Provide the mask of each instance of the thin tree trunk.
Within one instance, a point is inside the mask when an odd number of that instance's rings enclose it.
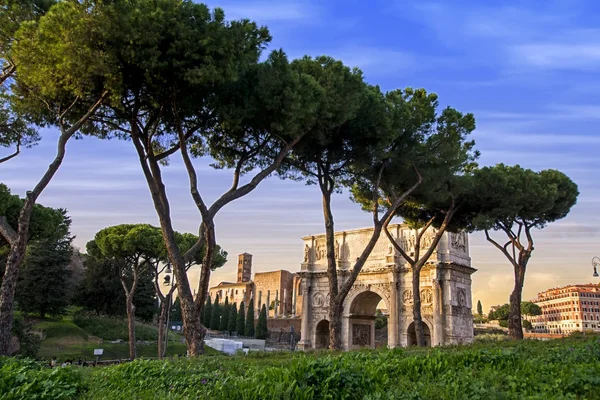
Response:
[[[509,299],[509,316],[508,321],[509,335],[514,339],[521,340],[524,338],[521,318],[521,309],[522,291],[524,283],[524,279],[527,265],[534,249],[534,242],[530,231],[531,226],[523,220],[519,221],[517,220],[513,222],[519,226],[517,234],[512,230],[510,226],[500,224],[500,228],[505,232],[509,240],[504,246],[492,239],[487,228],[485,231],[486,239],[503,253],[513,266],[515,283],[514,287]],[[522,244],[521,235],[524,230],[527,240],[527,248]],[[512,244],[512,254],[507,249]],[[518,251],[518,258],[516,255]]]
[[[158,359],[163,359],[165,354],[165,332],[167,328],[166,325],[166,318],[168,310],[168,305],[170,301],[167,303],[166,299],[162,299],[161,304],[158,323],[158,342],[157,355]]]
[[[433,224],[435,217],[432,217],[424,226],[421,231],[415,230],[415,238],[414,259],[408,255],[405,251],[394,239],[389,232],[386,225],[385,232],[390,242],[411,267],[413,275],[412,278],[413,304],[413,319],[415,330],[415,334],[418,346],[426,346],[421,311],[420,284],[420,273],[422,268],[427,262],[437,247],[443,235],[446,231],[453,217],[460,205],[456,206],[452,199],[451,206],[448,210],[440,227],[437,231],[430,246],[422,257],[420,256],[421,250],[421,239],[426,232]]]
[[[199,355],[202,348],[203,328],[200,322],[200,315],[194,301],[186,271],[185,260],[177,245],[170,215],[170,208],[158,161],[153,157],[151,150],[147,154],[140,138],[137,124],[134,120],[131,125],[132,131],[132,139],[140,160],[140,164],[144,173],[160,223],[162,236],[166,246],[167,254],[177,281],[178,294],[181,305],[183,324],[183,333],[186,340],[188,355],[193,356]]]
[[[0,216],[0,233],[10,245],[10,249],[5,268],[5,272],[0,290],[0,355],[7,355],[12,336],[14,297],[19,271],[25,255],[26,247],[29,236],[29,228],[31,216],[37,199],[59,169],[66,154],[66,145],[68,141],[79,129],[96,111],[108,94],[104,92],[96,103],[73,125],[67,129],[61,126],[61,134],[58,140],[56,156],[32,191],[27,192],[25,201],[19,213],[17,233],[12,229],[4,218]]]
[[[129,344],[129,356],[130,360],[134,360],[136,357],[136,347],[135,324],[135,306],[133,303],[133,295],[131,292],[126,299],[127,316],[128,322]]]
[[[421,310],[420,283],[420,277],[421,267],[415,268],[413,266],[412,279],[413,305],[413,320],[417,345],[418,346],[422,347],[426,346]]]
[[[327,268],[330,297],[329,305],[330,339],[330,349],[335,350],[340,350],[343,348],[342,337],[342,320],[343,306],[338,297],[338,289],[337,262],[335,258],[335,232],[333,215],[331,209],[331,195],[332,189],[323,187],[322,203],[325,226],[327,264]]]
[[[510,305],[508,323],[509,334],[513,339],[521,340],[524,338],[521,318],[521,309],[522,291],[524,282],[525,268],[526,267],[518,265],[514,267],[515,281],[514,289],[510,296]]]

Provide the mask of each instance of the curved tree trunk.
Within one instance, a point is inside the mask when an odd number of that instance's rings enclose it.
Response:
[[[209,288],[209,284],[212,266],[216,250],[216,239],[215,228],[213,220],[211,219],[207,221],[203,217],[202,227],[205,246],[205,253],[202,266],[197,295],[195,300],[197,317],[199,321],[204,309]],[[198,342],[196,350],[198,354],[204,354],[204,340],[207,329],[202,324],[197,336]]]
[[[420,283],[420,276],[421,268],[419,267],[417,268],[413,268],[412,281],[413,303],[413,319],[417,344],[417,346],[423,347],[426,346],[421,310]]]
[[[130,360],[134,360],[136,357],[136,346],[135,323],[135,306],[133,303],[133,295],[131,294],[126,297],[127,318],[128,320],[129,346],[129,356]]]
[[[514,289],[510,296],[510,305],[508,323],[509,335],[515,339],[520,340],[524,339],[521,316],[521,306],[523,283],[524,285],[525,266],[518,265],[514,266],[515,282]]]
[[[177,245],[171,219],[169,203],[159,164],[151,152],[147,153],[140,138],[137,124],[134,119],[131,124],[132,134],[132,141],[138,154],[141,166],[149,188],[156,212],[159,218],[160,225],[168,256],[177,282],[178,294],[181,304],[183,324],[183,333],[186,340],[188,355],[193,356],[198,355],[202,349],[202,340],[204,336],[204,330],[200,322],[200,315],[195,304],[187,275],[185,260]]]

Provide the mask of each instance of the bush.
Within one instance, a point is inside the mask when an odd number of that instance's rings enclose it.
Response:
[[[15,316],[13,323],[12,334],[19,340],[19,349],[16,353],[16,355],[21,355],[27,357],[35,358],[41,346],[41,340],[37,334],[31,332],[31,327],[19,316]]]
[[[260,312],[257,324],[255,333],[255,337],[258,339],[267,339],[268,335],[267,317],[267,313],[266,306],[263,304]]]
[[[596,337],[581,339],[505,341],[430,349],[367,350],[341,353],[319,352],[274,353],[259,352],[245,356],[222,356],[160,361],[138,360],[120,365],[86,370],[82,375],[74,368],[43,369],[30,361],[11,361],[5,372],[0,360],[0,398],[77,398],[100,399],[160,398],[179,399],[199,398],[222,399],[396,399],[597,399],[600,382],[600,340]],[[48,388],[49,395],[41,394],[40,387]],[[70,396],[57,389],[62,387]]]
[[[499,320],[499,326],[505,328],[509,327],[508,326],[508,320]]]
[[[478,335],[474,337],[474,342],[477,343],[492,343],[497,342],[508,341],[512,340],[509,336],[505,334],[500,334],[490,333],[488,334],[484,334]]]
[[[79,398],[83,394],[85,387],[83,383],[81,370],[75,367],[57,368],[52,369],[45,367],[41,364],[28,359],[20,360],[0,357],[0,396],[3,400],[34,399],[44,400],[67,399]]]

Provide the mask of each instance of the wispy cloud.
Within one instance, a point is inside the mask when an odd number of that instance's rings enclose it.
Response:
[[[547,69],[560,69],[569,70],[578,69],[582,70],[587,69],[594,69],[600,67],[600,42],[596,43],[545,43],[521,44],[510,47],[512,62],[520,65],[521,64]]]
[[[226,18],[232,20],[247,18],[254,20],[260,23],[303,21],[308,21],[316,19],[320,16],[320,8],[307,2],[302,3],[291,0],[274,2],[270,1],[249,1],[241,3],[237,2],[223,1],[209,2],[210,6],[222,8],[225,12]]]
[[[333,57],[340,59],[347,65],[351,67],[358,67],[367,75],[373,75],[394,73],[413,70],[419,65],[415,55],[408,52],[386,48],[367,46],[352,46],[339,49],[332,49],[329,53]]]

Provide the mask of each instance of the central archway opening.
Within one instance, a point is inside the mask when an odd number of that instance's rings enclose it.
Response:
[[[385,302],[379,294],[371,291],[366,291],[356,296],[351,303],[349,313],[349,317],[348,348],[373,348],[387,345],[388,329],[387,317],[388,313],[387,307]]]
[[[330,328],[330,324],[328,320],[322,320],[317,324],[316,329],[315,348],[320,349],[325,349],[329,348],[330,338],[330,334],[329,330]]]
[[[408,337],[408,346],[416,346],[417,344],[415,325],[413,321],[409,326],[407,331]],[[422,322],[423,327],[426,346],[431,346],[431,337],[430,330],[426,323]]]

